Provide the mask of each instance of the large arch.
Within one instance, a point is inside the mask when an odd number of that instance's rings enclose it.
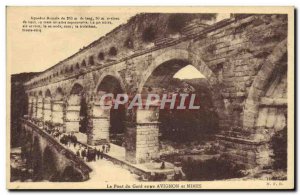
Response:
[[[44,122],[51,122],[52,120],[52,97],[51,92],[48,88],[45,93],[44,102]]]
[[[61,131],[65,131],[63,130],[64,118],[64,109],[65,105],[64,98],[65,100],[64,96],[65,94],[61,87],[58,87],[56,90],[52,100],[52,123]]]
[[[212,94],[214,108],[215,108],[219,118],[220,128],[226,129],[229,125],[224,121],[227,117],[224,111],[224,102],[221,93],[220,94],[221,89],[217,77],[201,58],[200,58],[198,54],[187,50],[181,49],[171,49],[173,50],[168,50],[162,53],[154,59],[150,65],[141,77],[141,81],[138,86],[138,93],[141,93],[145,84],[155,69],[167,62],[176,61],[180,62],[185,66],[189,64],[193,65],[199,72],[205,76],[208,82],[210,90],[211,90]]]
[[[256,76],[249,90],[248,96],[246,100],[244,108],[243,123],[244,128],[254,128],[258,113],[260,98],[263,96],[267,86],[272,75],[281,64],[277,64],[287,53],[287,38],[276,45],[272,52],[267,58],[264,62],[263,65]]]
[[[55,153],[51,148],[50,146],[47,146],[44,151],[43,154],[43,176],[45,179],[49,179],[50,181],[54,180],[55,181],[59,178],[54,178],[57,177],[57,171],[58,171],[56,167],[57,167],[55,163],[56,163],[56,158]]]
[[[127,91],[126,90],[125,84],[121,76],[116,72],[109,72],[105,74],[103,74],[100,76],[94,89],[94,93],[97,94],[98,92],[99,87],[104,80],[104,79],[108,77],[112,77],[116,79],[120,85],[120,86],[123,91]]]
[[[38,136],[34,136],[33,141],[32,149],[31,164],[32,162],[31,166],[33,170],[33,179],[34,181],[38,181],[42,180],[43,172],[43,153],[41,148],[41,144],[39,139]]]
[[[37,118],[39,122],[42,122],[43,120],[44,113],[43,112],[44,103],[43,92],[41,91],[38,92],[37,101]],[[41,123],[39,123],[40,124],[41,126]]]
[[[211,92],[212,112],[216,113],[216,118],[215,123],[219,123],[219,125],[223,130],[229,125],[225,123],[226,114],[224,110],[224,103],[220,91],[220,86],[217,77],[201,59],[194,53],[180,49],[172,49],[160,54],[160,55],[155,58],[145,72],[141,76],[141,81],[138,86],[137,94],[151,93],[158,94],[161,92],[154,90],[150,83],[159,85],[163,82],[169,80],[174,76],[177,71],[188,65],[192,65],[201,73],[205,76],[208,84],[209,91]],[[128,132],[126,147],[126,159],[133,162],[138,163],[145,162],[158,157],[158,153],[159,143],[158,139],[159,135],[159,109],[151,106],[150,110],[138,110],[129,117],[133,119],[134,128],[129,128]],[[155,81],[155,79],[159,78],[164,77],[159,81]],[[153,74],[157,78],[152,79]],[[149,86],[149,92],[146,91]]]
[[[61,175],[61,182],[78,182],[83,181],[84,177],[82,173],[77,169],[73,166],[67,166],[64,170]]]
[[[37,97],[38,99],[37,94],[34,90],[34,92],[32,92],[32,118],[36,119],[37,117]]]
[[[82,108],[83,108],[87,109],[86,102],[85,92],[83,87],[82,85],[78,83],[74,83],[69,94],[67,98],[66,107],[66,116],[65,120],[66,128],[66,132],[70,132],[77,133],[81,130],[81,132],[85,133],[87,128],[86,126],[87,124],[83,126],[82,120],[80,119],[87,120],[87,113],[85,110],[85,116],[81,116]]]
[[[32,109],[33,105],[33,97],[31,93],[28,93],[27,98],[28,102],[27,106],[28,105],[27,109],[28,108],[27,114],[30,119],[33,115],[33,107]]]
[[[93,94],[94,94],[93,101],[94,102],[92,106],[93,115],[90,119],[93,127],[89,133],[88,139],[88,143],[93,144],[91,145],[96,145],[100,143],[107,142],[110,140],[110,133],[115,130],[120,128],[125,129],[121,115],[124,115],[123,119],[125,117],[124,108],[121,104],[117,110],[107,109],[100,108],[105,104],[110,104],[113,102],[103,102],[99,101],[104,94],[112,93],[114,97],[119,93],[125,93],[125,86],[121,78],[117,73],[113,72],[109,72],[108,74],[104,74],[100,76]]]

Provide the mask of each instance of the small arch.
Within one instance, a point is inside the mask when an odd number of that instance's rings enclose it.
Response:
[[[98,59],[100,60],[104,60],[104,53],[102,52],[101,51],[98,55]]]
[[[53,99],[57,100],[61,100],[59,101],[63,100],[64,94],[64,93],[61,87],[58,87],[56,90],[55,94],[55,98]]]
[[[56,160],[55,154],[49,146],[47,146],[44,151],[43,156],[43,177],[50,180],[51,181],[58,181],[59,178],[57,176],[59,175],[57,175]]]
[[[107,77],[111,77],[117,80],[119,83],[122,90],[122,91],[126,91],[125,85],[122,78],[118,73],[112,72],[110,73],[101,75],[100,78],[99,78],[95,88],[94,93],[97,93],[100,86],[103,80]]]
[[[94,65],[94,56],[90,56],[89,59],[89,65]]]
[[[115,47],[111,47],[109,51],[109,55],[112,56],[116,56],[117,54],[117,49]]]
[[[51,92],[48,88],[45,93],[45,97],[51,97]]]
[[[85,67],[86,65],[86,63],[84,59],[81,64],[81,66]]]
[[[80,67],[79,63],[76,63],[76,69],[79,69]]]
[[[32,151],[32,155],[31,159],[33,162],[32,161],[33,175],[33,180],[35,181],[39,181],[43,179],[42,176],[43,171],[42,154],[43,154],[41,148],[40,141],[38,137],[39,136],[34,136],[33,140]]]
[[[70,95],[81,95],[81,94],[83,91],[83,86],[77,83],[75,83],[72,88],[70,92]]]

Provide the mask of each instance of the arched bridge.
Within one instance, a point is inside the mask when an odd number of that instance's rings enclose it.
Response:
[[[95,145],[109,140],[110,115],[108,111],[101,110],[99,99],[103,92],[108,93],[145,94],[161,89],[168,84],[168,78],[172,78],[177,71],[188,65],[192,65],[205,76],[212,100],[212,110],[217,116],[215,122],[218,126],[219,131],[217,135],[223,153],[229,155],[233,161],[252,166],[259,166],[268,164],[271,160],[265,151],[271,150],[266,145],[271,136],[277,131],[286,127],[287,96],[287,15],[235,15],[212,25],[202,24],[196,16],[175,29],[170,24],[174,19],[173,14],[139,14],[128,21],[128,23],[120,26],[68,58],[39,74],[24,84],[28,98],[28,116],[45,124],[50,123],[60,128],[64,132],[79,132],[81,104],[84,100],[86,107],[86,124],[87,144]],[[145,116],[157,111],[151,110],[146,112],[141,110],[129,111],[125,109],[126,117],[125,143],[126,161],[134,163],[146,162],[157,157],[159,146],[159,127],[157,119],[149,121]]]

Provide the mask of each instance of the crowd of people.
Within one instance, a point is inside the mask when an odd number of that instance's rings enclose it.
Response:
[[[76,146],[78,143],[77,138],[74,134],[70,133],[68,134],[63,134],[60,139],[60,143],[64,144],[62,145],[70,146],[72,143],[75,149],[76,147]]]
[[[89,147],[89,148],[85,146],[79,146],[79,147],[76,152],[76,155],[84,160],[88,162],[95,161],[101,159],[103,159],[103,155],[104,153],[108,153],[110,150],[110,144],[108,143],[103,145],[99,148],[95,147],[93,148]]]
[[[53,136],[54,138],[58,139],[60,143],[64,145],[74,152],[75,152],[77,156],[88,162],[95,161],[101,159],[103,159],[103,153],[108,153],[110,150],[111,146],[109,143],[103,144],[93,148],[92,147],[88,147],[78,142],[78,140],[75,134],[71,132],[69,133],[65,133],[61,132],[58,128],[45,128],[45,131],[49,134]]]

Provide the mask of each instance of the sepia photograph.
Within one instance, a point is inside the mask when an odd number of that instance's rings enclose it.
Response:
[[[294,189],[294,139],[294,7],[96,7],[6,6],[7,96],[7,157],[7,189],[72,189],[143,190],[261,189]]]

